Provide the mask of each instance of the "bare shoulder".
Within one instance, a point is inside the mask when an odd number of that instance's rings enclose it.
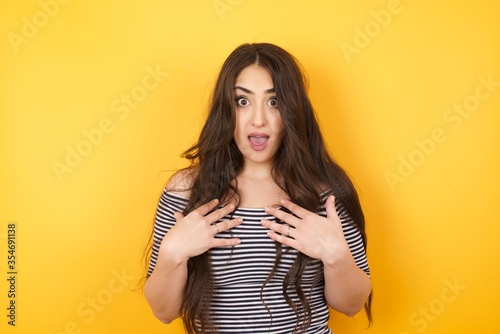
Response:
[[[167,191],[181,197],[189,198],[191,193],[192,184],[196,175],[196,170],[193,168],[184,169],[180,170],[173,174],[167,183],[166,186]]]

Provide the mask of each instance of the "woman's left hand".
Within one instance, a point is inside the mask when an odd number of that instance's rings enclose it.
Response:
[[[326,201],[325,207],[327,215],[326,218],[315,213],[309,211],[292,202],[285,200],[281,201],[282,206],[291,211],[294,215],[285,212],[276,208],[266,208],[266,212],[276,217],[287,224],[281,224],[267,220],[262,220],[261,224],[270,229],[268,236],[272,239],[285,245],[289,246],[310,257],[321,260],[324,262],[330,262],[336,258],[342,257],[350,254],[349,248],[344,236],[340,219],[336,211],[335,204],[335,199],[332,194]]]

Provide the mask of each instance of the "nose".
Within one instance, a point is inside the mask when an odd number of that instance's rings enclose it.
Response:
[[[262,106],[262,104],[257,104],[253,110],[252,115],[252,124],[257,127],[261,127],[265,125],[266,121],[265,112],[265,106]]]

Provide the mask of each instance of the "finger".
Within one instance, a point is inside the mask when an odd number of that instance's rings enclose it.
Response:
[[[213,239],[212,248],[220,247],[224,247],[233,246],[237,245],[241,243],[241,240],[238,238],[215,238]]]
[[[237,217],[237,218],[231,220],[223,221],[216,223],[218,228],[219,233],[230,229],[239,225],[243,222],[243,219],[241,217]]]
[[[337,211],[336,210],[335,199],[334,195],[330,195],[327,200],[325,204],[325,208],[328,220],[329,219],[334,217],[338,217]]]
[[[310,214],[311,212],[292,202],[284,199],[279,202],[283,205],[281,206],[283,206],[289,210],[298,217],[303,219],[306,215]]]
[[[295,239],[287,237],[273,231],[269,231],[267,234],[270,238],[280,243],[288,246],[298,250],[300,251],[299,246],[299,244]]]
[[[285,222],[295,227],[300,221],[300,219],[292,215],[276,208],[272,207],[266,207],[265,209],[266,213],[268,213]]]
[[[220,234],[220,229],[217,223],[212,224],[211,226],[215,227],[216,231],[214,235],[218,234],[219,232]]]
[[[174,217],[176,221],[177,222],[184,218],[184,215],[180,212],[174,212]]]
[[[295,228],[291,228],[290,225],[286,224],[281,224],[264,219],[261,222],[262,225],[282,235],[289,237],[291,237],[290,232],[291,234],[293,229]]]
[[[203,216],[207,215],[207,214],[215,208],[219,202],[219,200],[218,199],[214,199],[202,205],[193,211],[194,212],[196,212]]]
[[[235,207],[234,204],[229,204],[219,209],[212,212],[205,217],[206,221],[211,224],[221,219],[233,211],[234,211]]]

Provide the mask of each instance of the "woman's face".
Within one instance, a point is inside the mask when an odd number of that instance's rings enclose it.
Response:
[[[244,157],[245,163],[245,167],[249,167],[253,164],[266,164],[272,166],[276,152],[281,144],[283,125],[279,110],[279,102],[276,97],[272,79],[268,72],[263,68],[257,65],[251,65],[242,70],[236,80],[234,88],[234,95],[236,103],[236,124],[234,134],[234,141]]]

